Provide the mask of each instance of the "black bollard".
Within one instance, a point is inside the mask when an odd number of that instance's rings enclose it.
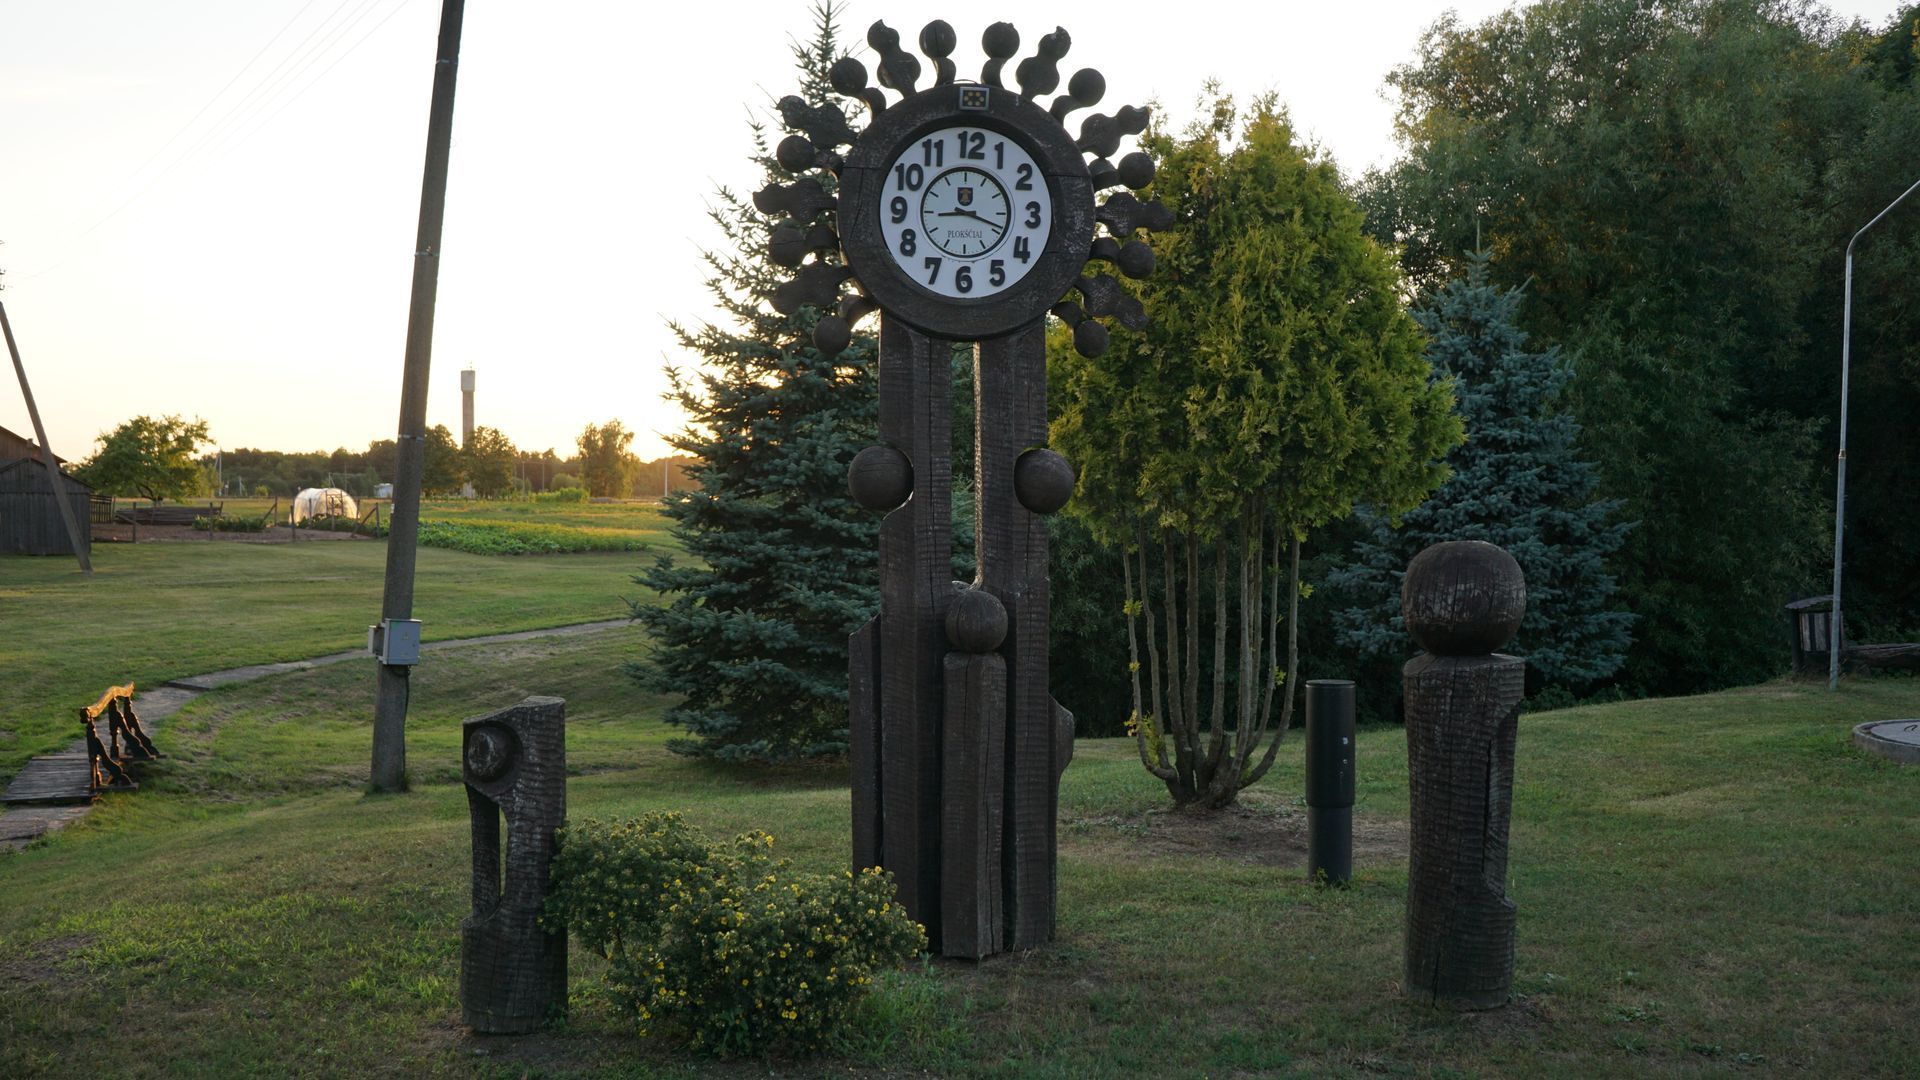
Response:
[[[1306,687],[1306,799],[1308,806],[1308,872],[1310,879],[1334,885],[1347,885],[1352,873],[1352,810],[1355,794],[1355,683],[1349,680],[1310,680]]]

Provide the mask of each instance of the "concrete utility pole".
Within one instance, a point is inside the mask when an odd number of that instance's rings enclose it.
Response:
[[[76,519],[68,499],[55,456],[51,450],[5,310],[4,304],[0,302],[0,323],[38,442],[44,466],[68,537],[83,573],[89,575],[93,573],[87,547],[81,538]]]
[[[396,470],[382,609],[382,625],[411,620],[425,440],[425,415],[460,38],[465,0],[443,0],[419,215],[396,454]],[[377,791],[402,791],[406,785],[404,726],[407,712],[411,663],[384,663],[391,634],[384,634],[382,663],[378,667],[370,782]]]
[[[1859,238],[1916,190],[1920,190],[1920,181],[1917,181],[1853,235],[1845,249],[1844,280],[1842,370],[1838,456],[1837,461],[1833,572],[1833,599],[1828,647],[1830,660],[1829,689],[1836,691],[1844,639],[1842,613],[1842,578],[1846,484],[1850,363],[1850,339],[1853,250]]]

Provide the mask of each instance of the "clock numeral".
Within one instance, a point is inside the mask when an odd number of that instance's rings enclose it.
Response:
[[[1028,238],[1022,236],[1015,239],[1013,254],[1015,258],[1025,263],[1030,261],[1031,255]]]
[[[929,270],[928,284],[934,284],[937,280],[943,259],[937,257],[929,256],[925,258],[923,265]]]
[[[904,256],[910,256],[916,253],[917,247],[917,239],[914,229],[902,230],[899,243],[899,253]]]
[[[918,191],[924,185],[924,171],[921,165],[915,164],[897,164],[894,168],[896,184],[908,191]]]
[[[1005,142],[996,142],[994,149],[995,161],[995,168],[1000,169],[1005,169]]]
[[[1015,189],[1023,191],[1032,190],[1033,165],[1024,163],[1018,166],[1017,173],[1019,178],[1015,185]]]
[[[985,156],[984,146],[986,137],[984,132],[961,130],[958,134],[958,158],[965,160],[984,160]]]
[[[989,269],[990,267],[989,280],[991,286],[998,287],[1004,285],[1006,280],[1003,260],[990,260]]]
[[[970,266],[964,264],[957,268],[954,278],[956,288],[963,294],[971,291],[973,284]]]
[[[1027,228],[1037,228],[1041,222],[1040,204],[1036,201],[1031,201],[1026,204],[1027,218],[1024,223]]]
[[[944,162],[944,142],[930,138],[922,140],[921,146],[923,151],[923,164],[932,167],[942,166]]]
[[[891,220],[895,225],[906,220],[908,213],[908,202],[903,196],[895,196],[889,201]]]

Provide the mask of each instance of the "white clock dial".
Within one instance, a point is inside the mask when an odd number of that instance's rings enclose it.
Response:
[[[1046,182],[1032,156],[1015,141],[998,132],[976,127],[952,127],[934,131],[913,143],[890,164],[880,194],[880,221],[889,254],[910,280],[938,296],[977,299],[1003,292],[1023,278],[1036,265],[1049,237],[1052,223],[1051,199]]]

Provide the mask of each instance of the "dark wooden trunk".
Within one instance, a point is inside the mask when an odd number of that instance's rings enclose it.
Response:
[[[1001,649],[1007,660],[1008,688],[1005,881],[1010,949],[1026,949],[1042,944],[1053,937],[1058,775],[1064,763],[1057,760],[1056,709],[1048,689],[1049,586],[1047,529],[1043,517],[1024,507],[1015,486],[1015,464],[1027,449],[1045,445],[1047,433],[1044,323],[1038,321],[1012,334],[976,345],[976,551],[979,584],[1004,603],[1011,631]]]
[[[879,618],[879,758],[880,862],[895,875],[898,894],[908,913],[926,928],[931,946],[938,952],[940,939],[940,771],[943,663],[947,649],[943,621],[952,594],[951,453],[951,343],[918,333],[899,320],[882,316],[879,376],[881,440],[905,453],[912,466],[913,493],[908,502],[885,517],[880,536],[881,610]]]
[[[881,439],[911,462],[911,498],[888,514],[881,527],[881,613],[850,639],[850,756],[853,774],[853,860],[857,869],[877,864],[893,872],[901,903],[926,929],[934,952],[971,959],[1044,943],[1054,935],[1057,783],[1071,750],[1071,718],[1048,694],[1048,546],[1043,511],[1057,507],[1071,490],[1071,470],[1059,459],[1030,462],[1024,491],[1015,478],[1022,455],[1046,442],[1044,324],[1039,322],[976,346],[977,579],[972,589],[951,581],[951,345],[883,316],[880,359]],[[982,639],[978,623],[957,632],[946,624],[958,593],[1005,626]],[[856,470],[852,483],[878,501],[885,454]]]
[[[567,943],[565,933],[546,931],[538,921],[547,896],[556,832],[565,819],[565,760],[564,701],[550,697],[531,697],[510,708],[464,721],[462,770],[468,796],[473,849],[472,912],[461,924],[460,996],[464,1021],[478,1033],[523,1033],[536,1030],[566,1008]],[[505,848],[501,847],[501,818],[505,818]]]
[[[1505,889],[1518,706],[1524,691],[1525,661],[1511,656],[1455,657],[1420,655],[1404,667],[1411,806],[1410,862],[1406,935],[1406,993],[1419,1000],[1468,1008],[1494,1008],[1507,1002],[1513,977],[1515,908]]]

